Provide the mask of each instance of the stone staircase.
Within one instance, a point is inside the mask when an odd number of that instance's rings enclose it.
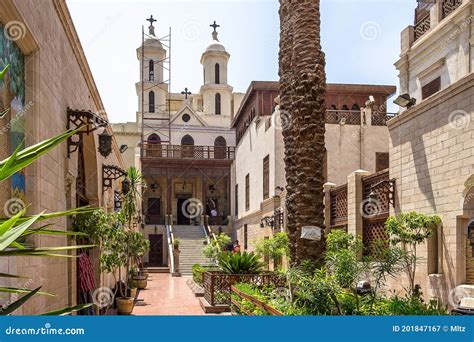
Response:
[[[204,246],[203,242],[206,237],[202,226],[185,226],[177,225],[173,227],[173,231],[174,237],[180,241],[180,251],[179,268],[182,275],[192,275],[192,266],[197,263],[204,265],[208,265],[210,260],[203,256],[202,251]]]

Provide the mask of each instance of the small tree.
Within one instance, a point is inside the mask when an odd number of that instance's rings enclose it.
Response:
[[[385,228],[390,238],[390,244],[401,249],[402,253],[401,255],[402,267],[409,280],[409,290],[411,295],[416,295],[415,288],[415,278],[417,265],[420,259],[417,254],[417,249],[418,245],[425,243],[428,238],[431,237],[434,231],[441,222],[440,216],[434,215],[427,215],[415,212],[403,213],[396,216],[389,217],[385,224]]]
[[[280,232],[275,234],[272,238],[260,240],[256,246],[256,253],[261,257],[268,257],[272,259],[276,268],[281,268],[281,259],[286,256],[289,256],[289,238],[287,233],[283,232]]]
[[[203,251],[203,255],[207,258],[211,260],[214,264],[217,264],[219,255],[226,250],[227,246],[231,243],[231,239],[227,234],[223,233],[222,233],[218,235],[217,235],[215,239],[211,239],[211,242],[204,247]]]

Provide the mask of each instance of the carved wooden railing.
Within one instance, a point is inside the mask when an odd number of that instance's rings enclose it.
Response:
[[[347,184],[346,184],[330,190],[330,224],[331,228],[346,228],[347,226],[348,213],[347,198]]]
[[[360,110],[355,111],[347,110],[326,110],[326,124],[339,124],[343,123],[349,125],[361,125],[361,114]]]
[[[456,9],[462,4],[462,0],[443,0],[442,5],[442,18],[444,18],[454,11]]]
[[[362,178],[363,192],[363,200],[360,206],[361,214],[363,218],[363,235],[364,255],[375,255],[374,244],[379,240],[387,242],[389,238],[385,228],[385,222],[389,216],[390,212],[390,207],[394,206],[395,196],[394,198],[395,185],[395,181],[389,178],[389,171],[385,170],[366,177]]]
[[[145,158],[172,159],[186,159],[209,160],[233,160],[235,157],[235,147],[204,146],[184,145],[164,145],[147,142],[142,142],[142,156]]]
[[[422,19],[418,22],[416,23],[414,31],[415,31],[415,40],[419,39],[422,35],[426,33],[430,28],[431,27],[430,14],[428,14]]]
[[[237,275],[220,273],[218,272],[205,272],[203,275],[203,286],[205,290],[204,297],[211,306],[220,305],[231,305],[231,287],[238,283],[250,283],[257,286],[275,285],[277,287],[286,285],[286,278],[273,273],[251,274]]]

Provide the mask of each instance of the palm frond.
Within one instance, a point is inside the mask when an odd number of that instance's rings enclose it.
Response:
[[[24,249],[11,249],[0,251],[0,257],[5,256],[23,256],[27,255],[34,256],[50,256],[71,257],[75,257],[74,255],[60,254],[53,252],[59,252],[72,250],[83,249],[87,249],[97,247],[94,245],[78,245],[76,246],[54,247],[47,247]]]
[[[91,307],[93,304],[80,304],[82,305],[73,306],[60,309],[41,314],[39,315],[42,316],[61,316],[68,315],[75,312]]]
[[[35,295],[41,288],[42,287],[39,287],[32,291],[31,291],[27,294],[11,304],[6,307],[0,308],[0,315],[8,315],[13,312],[20,307],[27,301]]]
[[[17,226],[10,226],[9,229],[0,234],[0,251],[4,251],[8,247],[18,238],[22,235],[23,232],[27,230],[30,226],[36,222],[40,215],[36,215],[27,221]],[[12,222],[8,221],[2,225],[2,229],[4,225],[10,225]],[[11,220],[15,221],[16,215]]]

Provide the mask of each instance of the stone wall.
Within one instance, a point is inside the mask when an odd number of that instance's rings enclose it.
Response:
[[[67,107],[91,110],[107,118],[65,4],[61,1],[45,1],[35,2],[15,0],[1,1],[0,20],[4,24],[14,20],[21,22],[26,32],[24,37],[17,42],[26,55],[26,101],[32,101],[33,105],[26,115],[26,144],[31,145],[65,131],[67,123]],[[40,159],[26,170],[26,188],[30,214],[42,211],[59,211],[76,207],[75,180],[77,173],[77,152],[67,159],[67,147],[65,142]],[[16,282],[15,286],[33,289],[42,285],[42,291],[55,293],[56,297],[36,296],[20,309],[15,314],[34,314],[76,304],[76,272],[75,261],[62,258],[13,258],[9,260],[8,271],[30,277],[31,280]],[[114,153],[105,160],[97,152],[97,133],[86,138],[84,145],[87,193],[91,205],[113,208],[113,193],[102,194],[101,163],[124,166],[114,142]],[[37,236],[31,241],[36,247],[68,245],[66,237]],[[54,228],[63,230],[70,229],[70,221],[64,218],[54,220]]]

